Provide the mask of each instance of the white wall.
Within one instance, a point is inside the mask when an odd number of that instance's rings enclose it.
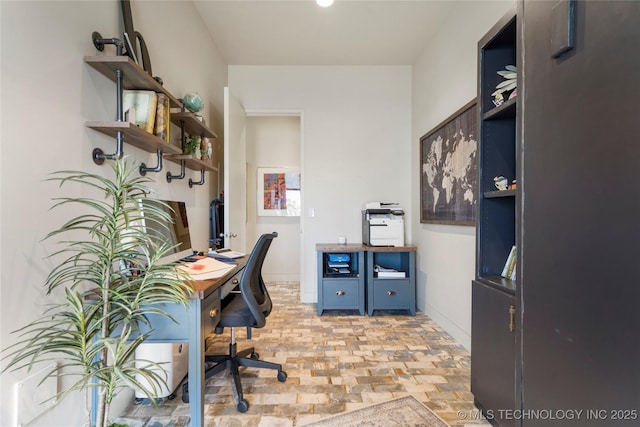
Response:
[[[61,226],[70,212],[49,210],[52,196],[83,195],[87,192],[74,185],[59,191],[55,184],[45,181],[50,171],[76,169],[109,175],[109,165],[96,166],[91,159],[92,148],[99,147],[113,153],[114,140],[83,126],[86,120],[115,120],[115,84],[84,63],[83,57],[98,54],[91,41],[92,32],[97,31],[107,38],[119,36],[121,18],[120,1],[4,1],[0,3],[1,27],[1,158],[0,163],[1,229],[0,300],[1,347],[5,347],[18,339],[10,331],[39,317],[50,298],[45,298],[42,285],[54,262],[45,258],[55,249],[54,242],[40,242],[46,233]],[[136,30],[143,34],[149,49],[154,74],[162,77],[168,90],[178,98],[188,91],[198,91],[206,101],[204,116],[221,138],[223,91],[227,78],[227,68],[191,2],[175,1],[158,2],[132,2],[132,12]],[[149,174],[160,197],[186,201],[194,236],[193,247],[207,248],[209,201],[218,191],[215,175],[208,173],[205,186],[188,189],[187,178],[200,179],[200,173],[188,171],[185,180],[166,183],[165,171],[180,172],[177,165],[167,162],[161,174]],[[79,426],[83,423],[82,396],[74,396],[29,425],[53,427]],[[13,425],[13,383],[25,377],[25,372],[3,373],[0,378],[1,426]],[[125,154],[137,161],[155,165],[156,156],[125,145]],[[104,54],[113,55],[116,50],[108,45]]]
[[[301,300],[316,302],[315,243],[336,241],[338,235],[346,235],[350,242],[361,242],[360,211],[367,200],[397,201],[406,209],[407,243],[418,245],[418,305],[465,346],[470,346],[470,285],[474,269],[474,228],[419,224],[418,138],[476,95],[476,44],[514,1],[461,1],[459,8],[413,66],[383,67],[228,67],[229,84],[248,110],[302,111],[304,115],[302,158],[303,190]],[[0,175],[1,197],[0,344],[4,347],[17,339],[8,331],[38,317],[46,300],[41,286],[52,265],[44,259],[54,248],[40,239],[67,217],[65,212],[49,212],[50,198],[61,194],[54,185],[43,181],[49,172],[61,169],[79,169],[107,174],[108,166],[96,167],[89,157],[92,149],[99,146],[109,151],[114,145],[112,140],[84,127],[84,121],[115,118],[114,84],[82,62],[84,56],[97,54],[90,40],[92,30],[110,38],[120,33],[120,6],[118,1],[4,1],[0,1],[1,78]],[[227,68],[190,1],[164,1],[161,8],[153,1],[133,1],[132,10],[136,29],[145,35],[155,75],[163,77],[167,89],[180,98],[186,91],[198,91],[206,101],[204,115],[222,141],[222,88],[227,80]],[[208,203],[222,188],[207,173],[207,185],[190,190],[185,182],[190,176],[199,180],[199,173],[188,172],[185,181],[167,184],[164,178],[167,168],[177,174],[178,166],[168,163],[163,173],[150,175],[161,197],[186,201],[195,236],[194,247],[205,247],[208,234]],[[33,426],[81,425],[82,411],[77,401],[68,400],[36,421]],[[10,425],[12,417],[12,385],[24,373],[5,373],[0,377],[1,425]],[[155,156],[125,145],[125,152],[140,161],[155,165]]]
[[[268,255],[268,260],[263,267],[263,275],[265,280],[288,281],[300,281],[300,217],[262,216],[257,216],[257,196],[258,192],[257,173],[257,168],[274,167],[300,168],[301,152],[301,116],[254,116],[248,115],[246,122],[247,174],[247,248],[252,248],[258,238],[262,233],[278,232],[278,238],[272,242]]]
[[[411,67],[407,66],[229,66],[229,85],[246,110],[267,111],[302,111],[304,117],[302,159],[303,205],[301,259],[301,301],[317,302],[315,243],[336,242],[339,235],[345,235],[349,242],[361,242],[361,210],[368,201],[395,201],[408,208],[411,203]],[[311,209],[315,212],[313,218],[308,214]]]
[[[425,224],[420,224],[420,190],[419,139],[477,95],[477,43],[485,34],[516,1],[464,1],[459,3],[456,10],[442,26],[435,39],[431,40],[413,67],[412,138],[411,152],[412,162],[411,185],[413,222],[411,239],[417,247],[418,283],[417,301],[419,310],[425,312],[465,347],[470,349],[471,323],[471,282],[475,273],[475,227],[471,227]]]

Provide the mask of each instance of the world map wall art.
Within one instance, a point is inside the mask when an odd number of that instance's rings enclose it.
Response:
[[[432,130],[420,138],[421,168],[421,223],[435,223],[457,225],[475,225],[477,200],[478,176],[478,134],[476,100],[474,99]]]

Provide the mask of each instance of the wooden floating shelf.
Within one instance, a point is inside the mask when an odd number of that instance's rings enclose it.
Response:
[[[162,139],[140,128],[134,124],[129,122],[107,121],[90,121],[85,123],[87,127],[91,128],[114,138],[117,136],[117,132],[123,132],[124,136],[124,142],[146,151],[153,152],[160,150],[168,154],[179,154],[183,151],[178,147],[169,143]]]
[[[217,135],[212,131],[201,121],[197,119],[195,114],[190,112],[179,112],[177,113],[171,113],[170,118],[172,122],[178,125],[184,123],[184,130],[191,135],[195,135],[210,138],[217,138]]]
[[[170,93],[142,68],[127,56],[91,56],[84,58],[84,61],[109,79],[115,82],[116,76],[116,70],[121,70],[123,74],[123,88],[131,90],[151,90],[156,92],[163,93],[170,99],[170,106],[183,108],[182,103]]]
[[[198,159],[193,155],[175,154],[171,154],[164,157],[168,160],[174,163],[180,164],[184,161],[186,167],[193,170],[197,170],[218,171],[218,168],[213,166],[210,161]]]

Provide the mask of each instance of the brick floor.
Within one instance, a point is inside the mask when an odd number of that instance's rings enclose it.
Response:
[[[299,303],[299,283],[280,283],[268,284],[274,307],[265,328],[253,330],[251,341],[247,341],[243,330],[235,332],[239,350],[252,345],[263,359],[283,364],[288,376],[286,383],[277,382],[276,371],[241,368],[243,389],[250,406],[247,413],[237,413],[230,381],[226,372],[216,375],[207,382],[205,401],[205,426],[299,426],[331,415],[399,397],[411,393],[452,426],[489,425],[479,419],[470,390],[470,354],[427,316],[421,313],[411,316],[401,312],[377,312],[372,316],[361,316],[355,311],[326,311],[321,317],[317,316],[315,304]],[[178,390],[176,399],[158,405],[132,405],[117,422],[127,422],[133,427],[182,426],[189,415],[188,405],[182,403]],[[230,333],[208,338],[209,352],[218,353],[226,351]]]

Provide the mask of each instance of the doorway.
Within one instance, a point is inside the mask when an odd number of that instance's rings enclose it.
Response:
[[[265,280],[299,282],[302,276],[301,267],[301,235],[303,215],[297,216],[259,216],[257,203],[258,191],[258,168],[292,168],[302,172],[301,158],[302,144],[302,114],[263,114],[247,112],[246,123],[246,199],[247,203],[246,248],[252,248],[254,243],[261,234],[277,231],[278,237],[271,246],[269,256],[270,262],[264,264],[263,273]]]

